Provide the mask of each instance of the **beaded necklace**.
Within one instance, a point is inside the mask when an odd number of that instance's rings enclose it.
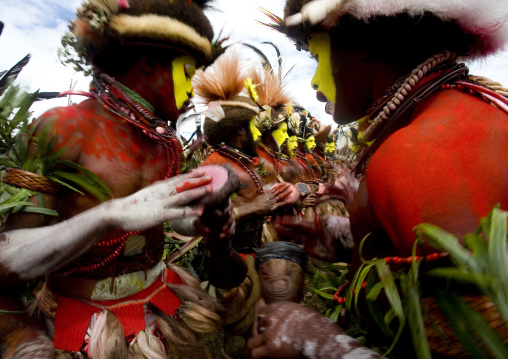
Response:
[[[399,84],[400,80],[393,86],[378,100],[368,109],[372,112],[367,116],[371,117],[375,116],[363,134],[362,139],[365,142],[373,141],[382,129],[384,124],[388,121],[391,116],[408,96],[417,86],[425,76],[442,64],[449,62],[453,62],[457,56],[453,53],[449,51],[445,51],[429,58],[412,71],[410,75],[403,81]],[[383,108],[379,112],[379,107],[384,104]]]
[[[278,156],[276,152],[270,149],[262,143],[259,143],[259,144],[263,150],[264,150],[269,154],[273,161],[274,166],[276,170],[276,177],[279,175],[280,171],[280,164],[278,160]],[[276,180],[277,179],[273,180],[276,181]]]
[[[239,149],[233,148],[222,143],[220,146],[215,146],[211,148],[211,153],[216,152],[224,157],[229,159],[238,165],[248,173],[253,180],[256,186],[258,194],[264,194],[261,177],[250,167],[259,165],[259,159],[256,157],[252,157],[240,151]]]
[[[171,163],[165,178],[169,178],[179,174],[179,147],[177,143],[178,140],[173,130],[163,121],[153,113],[153,106],[132,90],[121,84],[108,75],[103,73],[99,74],[95,74],[93,80],[93,87],[90,91],[104,107],[110,111],[138,128],[140,128],[145,135],[155,141],[163,144],[167,147],[170,153]],[[142,99],[141,103],[138,99]]]
[[[142,130],[142,133],[151,139],[166,146],[169,152],[171,162],[165,175],[164,180],[179,174],[180,165],[178,140],[175,135],[173,130],[163,121],[154,114],[154,107],[147,101],[134,91],[125,86],[106,74],[95,74],[93,78],[93,87],[90,92],[106,109],[125,120],[136,127]],[[110,264],[120,256],[122,255],[129,237],[134,235],[138,235],[142,232],[136,231],[126,232],[122,231],[118,231],[108,236],[103,240],[94,244],[94,247],[109,247],[114,245],[118,245],[116,249],[110,254],[99,262],[88,265],[72,268],[64,272],[58,272],[54,275],[61,277],[68,277],[75,274],[82,274],[96,271]]]
[[[308,162],[308,159],[303,155],[302,155],[296,151],[295,152],[295,159],[303,166],[306,171],[312,178],[314,177],[314,173],[313,172],[310,168],[310,166]]]

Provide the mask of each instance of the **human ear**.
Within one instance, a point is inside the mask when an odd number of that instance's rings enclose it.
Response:
[[[140,60],[140,65],[142,70],[147,73],[150,74],[154,72],[155,65],[153,59],[145,54],[142,54]]]

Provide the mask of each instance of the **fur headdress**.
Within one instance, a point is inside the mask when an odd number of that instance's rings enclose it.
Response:
[[[285,22],[284,27],[289,36],[301,38],[302,33],[307,32],[313,28],[330,29],[336,26],[343,15],[349,15],[359,20],[367,21],[377,16],[392,16],[404,13],[417,18],[427,13],[431,13],[445,21],[453,21],[467,34],[477,38],[474,47],[470,52],[470,57],[476,58],[497,52],[503,48],[508,40],[508,2],[504,1],[490,0],[481,1],[475,0],[316,0],[312,1],[306,0],[287,0],[285,8]]]
[[[80,56],[85,59],[87,63],[98,66],[100,62],[99,57],[108,50],[127,45],[148,46],[171,49],[192,55],[200,63],[206,62],[211,53],[211,41],[213,37],[213,30],[203,11],[207,4],[208,0],[193,1],[183,0],[86,0],[77,11],[77,19],[71,22],[72,38],[64,37],[62,42],[73,47]]]
[[[253,100],[242,93],[245,89],[244,83],[247,76],[241,65],[239,54],[234,50],[229,50],[218,58],[212,65],[203,70],[198,70],[192,79],[193,86],[196,97],[196,101],[208,105],[208,110],[203,113],[205,115],[204,128],[204,133],[207,138],[207,142],[212,145],[217,143],[227,135],[234,129],[248,122],[258,114],[259,110],[258,106]]]

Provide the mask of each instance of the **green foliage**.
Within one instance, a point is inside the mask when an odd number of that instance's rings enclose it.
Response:
[[[466,235],[461,243],[458,238],[431,224],[421,224],[414,228],[419,240],[414,246],[412,264],[396,269],[390,268],[383,258],[364,261],[351,282],[346,301],[348,309],[353,312],[357,305],[363,283],[366,282],[364,294],[370,312],[370,316],[385,335],[392,338],[392,342],[385,355],[392,350],[400,336],[402,329],[407,326],[411,334],[415,355],[418,359],[431,359],[431,353],[425,332],[423,315],[429,311],[422,299],[422,292],[433,297],[465,349],[475,358],[508,358],[508,350],[503,341],[478,312],[464,301],[452,290],[445,290],[435,284],[438,278],[453,289],[458,283],[474,285],[480,293],[489,297],[493,300],[506,323],[508,323],[508,289],[507,284],[508,267],[507,224],[508,214],[497,207],[484,219],[476,232]],[[438,267],[422,258],[415,256],[418,243],[426,243],[441,251],[449,254],[452,264]],[[389,304],[388,309],[379,306],[381,295]],[[392,322],[395,317],[399,323],[395,328]]]
[[[82,188],[103,202],[111,197],[111,192],[101,179],[87,169],[73,162],[59,160],[66,148],[56,149],[57,136],[50,136],[50,128],[40,128],[36,136],[37,124],[30,125],[30,117],[32,113],[28,110],[37,98],[38,92],[26,93],[10,81],[5,86],[0,102],[0,177],[3,178],[6,168],[12,168],[19,169],[46,177],[74,191],[83,194],[78,188]],[[6,184],[0,181],[0,217],[4,222],[8,215],[20,211],[45,215],[58,215],[56,211],[41,207],[37,207],[28,201],[30,197],[37,196],[38,192]],[[39,204],[43,203],[43,196],[39,196]]]
[[[307,293],[304,298],[304,304],[315,309],[336,322],[344,306],[337,304],[333,299],[338,287],[347,282],[348,276],[348,265],[333,264],[318,260],[313,258],[309,258],[309,273],[306,277],[305,282],[305,292]]]
[[[182,240],[180,235],[176,234],[170,227],[169,223],[165,223],[165,260],[171,260],[171,262],[179,265],[188,269],[191,273],[202,281],[206,280],[205,255],[202,244],[202,237],[196,237],[189,240]]]

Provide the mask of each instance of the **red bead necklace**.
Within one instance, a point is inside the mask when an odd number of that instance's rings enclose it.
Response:
[[[441,253],[436,252],[426,256],[396,257],[398,256],[392,257],[385,257],[384,259],[385,263],[390,264],[409,264],[415,261],[422,259],[426,260],[428,262],[439,260],[437,259],[448,257],[448,253],[444,252],[439,252]],[[347,282],[340,286],[334,295],[334,300],[339,304],[346,304],[346,296],[340,296],[343,292],[349,285],[351,281],[347,281]],[[366,288],[367,282],[363,282],[361,288],[364,289]],[[356,293],[356,289],[353,289],[353,293]]]
[[[235,150],[230,149],[229,146],[222,144],[219,146],[212,147],[211,152],[217,152],[223,156],[233,161],[248,173],[253,180],[256,186],[258,194],[263,194],[264,192],[262,184],[262,180],[256,172],[250,168],[250,165],[254,165],[259,164],[259,158],[255,157],[251,159],[251,157],[235,149]],[[253,160],[257,158],[257,161]]]

